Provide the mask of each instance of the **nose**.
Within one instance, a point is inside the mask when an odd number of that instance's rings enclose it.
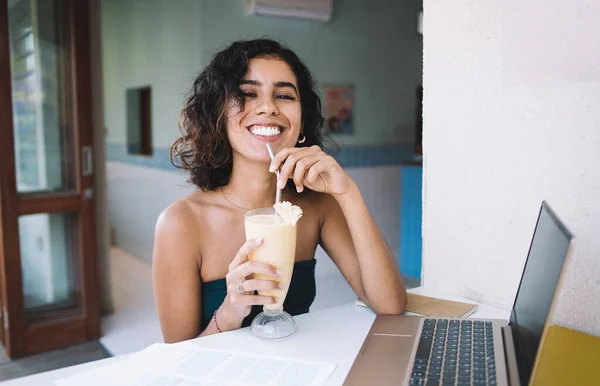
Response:
[[[270,96],[263,96],[258,102],[256,106],[254,111],[256,115],[266,115],[271,116],[271,115],[275,116],[279,114],[279,111],[276,104],[274,99]]]

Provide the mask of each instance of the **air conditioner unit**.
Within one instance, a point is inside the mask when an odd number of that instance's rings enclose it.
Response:
[[[246,0],[246,15],[255,15],[290,18],[314,20],[325,22],[331,20],[333,9],[333,0]]]

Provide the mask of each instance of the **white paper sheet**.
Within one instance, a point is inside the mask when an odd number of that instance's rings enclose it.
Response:
[[[55,381],[56,386],[98,386],[102,385],[125,386],[191,386],[246,385],[322,386],[337,366],[331,364],[283,358],[243,354],[218,350],[205,349],[186,343],[178,344],[155,344],[123,361],[69,377]]]

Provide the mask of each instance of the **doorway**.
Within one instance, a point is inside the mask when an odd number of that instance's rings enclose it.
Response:
[[[89,2],[84,0],[0,0],[0,308],[0,335],[8,356],[14,358],[98,338],[100,334],[100,301],[96,255],[92,106],[90,67]]]

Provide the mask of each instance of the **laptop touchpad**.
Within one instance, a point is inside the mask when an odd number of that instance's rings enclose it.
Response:
[[[372,334],[366,347],[362,354],[363,355],[378,357],[398,357],[410,355],[414,340],[412,336],[406,335],[398,335],[386,334],[384,335]]]

